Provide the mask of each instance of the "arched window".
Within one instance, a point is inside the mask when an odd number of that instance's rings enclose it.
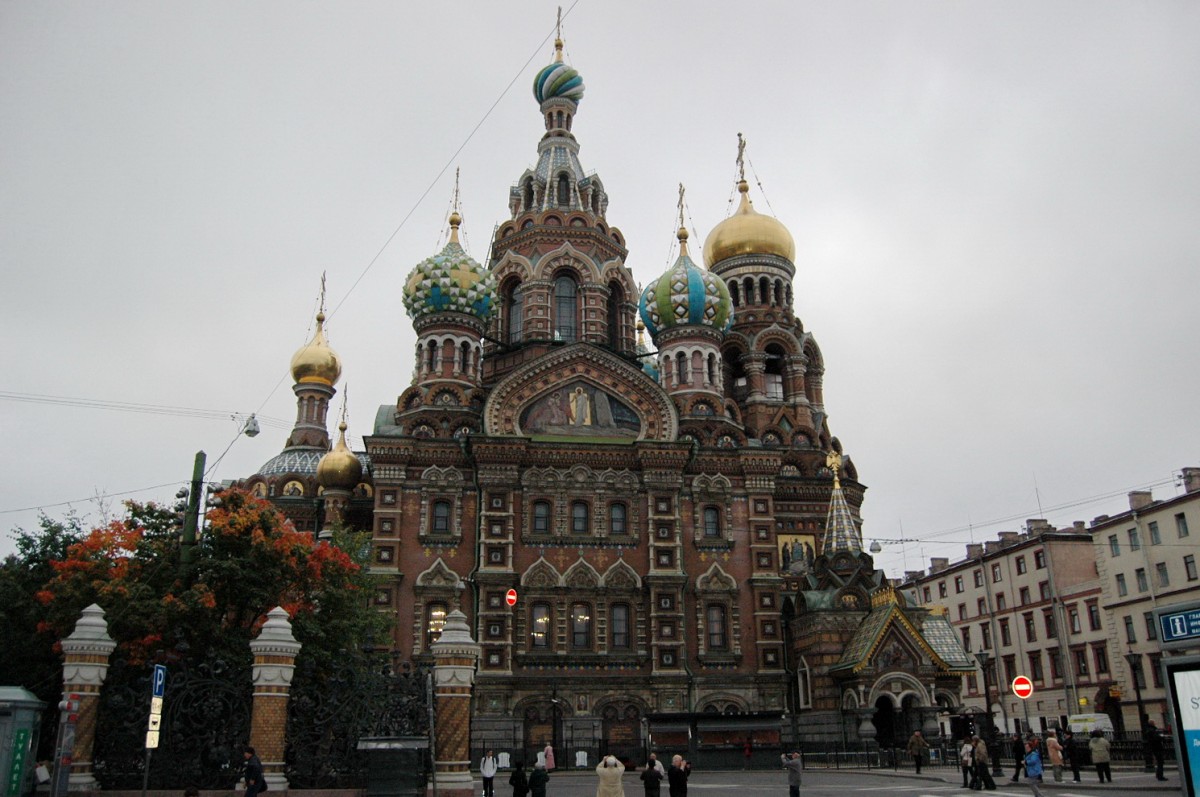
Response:
[[[427,650],[439,638],[444,627],[447,611],[447,605],[442,602],[427,603],[425,614],[425,646]]]
[[[753,304],[754,300],[754,281],[752,277],[746,277],[744,280],[744,300],[747,305]]]
[[[612,649],[627,649],[631,648],[630,627],[630,608],[628,604],[620,603],[610,606],[610,620],[609,624],[610,634],[609,644]]]
[[[504,321],[506,325],[505,340],[511,344],[519,343],[522,339],[523,327],[523,286],[518,282],[511,282],[505,295],[505,310]]]
[[[448,534],[450,531],[450,523],[451,507],[450,502],[443,500],[438,500],[433,503],[432,508],[432,518],[431,529],[433,533],[442,534]]]
[[[624,535],[627,531],[627,509],[626,504],[619,502],[610,505],[609,514],[609,533],[615,535]]]
[[[470,361],[471,357],[470,344],[465,341],[460,344],[460,356],[459,360],[460,372],[466,376],[471,376],[471,365]]]
[[[548,534],[550,531],[550,504],[545,501],[536,501],[533,505],[533,518],[532,531],[536,534]]]
[[[770,287],[770,280],[764,276],[760,278],[759,285],[759,292],[760,302],[763,304],[769,304],[771,296]]]
[[[586,604],[577,603],[572,605],[571,616],[571,647],[577,650],[586,650],[592,648],[592,620],[590,610]]]
[[[549,649],[551,645],[551,610],[549,605],[545,603],[536,603],[531,606],[530,621],[530,647],[534,649]]]
[[[624,292],[619,283],[613,282],[610,286],[607,313],[607,330],[609,347],[615,351],[621,351],[622,347],[621,322],[620,309],[625,299]]]
[[[784,366],[784,352],[778,345],[771,345],[766,348],[766,360],[764,368],[764,377],[767,399],[782,400],[784,396],[783,374]]]
[[[676,383],[681,385],[689,383],[689,372],[687,359],[687,355],[681,352],[676,355]]]
[[[726,350],[722,352],[723,364],[722,373],[723,377],[725,394],[737,402],[744,402],[748,395],[748,382],[746,373],[741,361],[741,354],[735,350]]]
[[[563,275],[556,279],[554,285],[555,339],[568,342],[576,341],[577,323],[577,286],[575,280],[569,276]]]
[[[710,385],[717,385],[717,374],[716,355],[711,353],[707,357],[707,383]]]
[[[577,501],[572,503],[571,508],[572,517],[571,524],[572,533],[577,534],[587,534],[589,531],[589,505],[585,502]]]
[[[525,181],[523,195],[523,210],[528,211],[533,209],[534,201],[534,195],[533,180],[531,176]]]
[[[427,343],[426,362],[426,370],[431,373],[435,372],[437,367],[437,343],[432,340]]]
[[[710,604],[706,610],[706,623],[707,647],[709,651],[728,649],[727,617],[725,605],[720,604]]]
[[[731,298],[732,304],[735,308],[739,306],[740,302],[739,296],[740,294],[738,282],[736,280],[732,280],[728,283],[728,287]]]
[[[559,175],[557,185],[557,204],[561,207],[568,207],[570,204],[570,183],[567,175],[563,173]]]
[[[721,533],[720,518],[720,513],[718,507],[704,507],[703,513],[704,527],[704,536],[708,538],[715,538],[720,537]]]
[[[777,305],[782,305],[782,283],[779,279],[774,282],[774,303]]]

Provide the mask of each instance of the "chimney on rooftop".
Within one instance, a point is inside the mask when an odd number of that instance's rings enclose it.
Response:
[[[1072,525],[1075,532],[1082,533],[1086,533],[1086,521],[1074,521]]]
[[[1185,490],[1186,494],[1200,491],[1200,467],[1184,467],[1182,471]]]
[[[932,573],[940,572],[947,569],[949,565],[949,559],[944,557],[935,557],[930,560],[931,564],[930,571]]]
[[[924,576],[924,571],[905,571],[904,582],[914,582],[920,579]]]
[[[1153,503],[1152,491],[1133,491],[1128,493],[1129,509],[1135,511],[1143,509]]]
[[[998,533],[999,540],[1002,547],[1009,547],[1017,544],[1020,540],[1020,535],[1018,532],[1008,531],[1004,531]]]
[[[983,557],[983,545],[978,543],[974,543],[966,545],[966,559],[978,559]]]

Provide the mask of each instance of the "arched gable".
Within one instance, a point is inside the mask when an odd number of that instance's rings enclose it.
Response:
[[[678,434],[678,416],[673,403],[661,387],[639,368],[600,348],[586,344],[573,344],[536,359],[514,370],[493,389],[484,408],[484,433],[491,435],[527,435],[543,432],[581,437],[673,441]],[[597,394],[602,392],[607,414],[598,406],[601,400]],[[582,404],[571,404],[572,397],[582,395]]]
[[[550,280],[564,269],[570,269],[578,275],[581,283],[597,284],[601,281],[600,271],[591,256],[576,248],[570,242],[564,241],[559,247],[543,254],[538,260],[532,271],[537,279]]]
[[[636,571],[623,559],[619,559],[608,568],[603,577],[603,584],[606,589],[635,591],[641,589],[641,580]]]
[[[698,591],[705,592],[725,592],[736,593],[738,589],[736,580],[724,571],[715,561],[705,573],[699,576],[696,581]]]
[[[544,558],[540,558],[524,572],[521,578],[521,586],[529,588],[555,588],[561,585],[562,579],[557,569]]]
[[[600,586],[601,580],[600,574],[586,560],[580,559],[566,571],[562,578],[564,585],[570,589],[594,589]]]
[[[442,559],[438,558],[431,566],[418,575],[415,582],[418,587],[435,588],[452,588],[456,589],[464,585],[458,575],[449,568]]]

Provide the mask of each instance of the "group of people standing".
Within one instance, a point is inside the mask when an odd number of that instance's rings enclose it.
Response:
[[[665,768],[652,752],[645,768],[640,774],[646,797],[660,797],[662,781],[667,780],[669,797],[687,797],[687,786],[692,766],[679,755],[673,756],[670,768]],[[549,779],[549,770],[555,768],[552,748],[547,747],[546,757],[536,763],[532,772],[527,776],[522,762],[517,762],[509,779],[513,797],[546,797],[546,790]],[[624,797],[622,778],[626,768],[624,764],[613,755],[604,756],[596,768],[598,780],[597,797]],[[493,784],[498,764],[490,749],[481,762],[480,771],[483,782],[483,797],[494,797]]]

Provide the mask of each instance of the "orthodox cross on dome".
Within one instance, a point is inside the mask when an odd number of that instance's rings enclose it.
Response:
[[[326,288],[326,272],[323,270],[321,277],[321,282],[319,304],[319,314],[324,315],[325,308]]]
[[[452,202],[452,210],[449,219],[449,223],[451,228],[449,241],[453,243],[459,243],[458,231],[462,220],[461,214],[459,210],[460,194],[459,180],[460,174],[460,167],[456,167],[455,178]]]
[[[561,33],[562,7],[558,6],[557,10],[555,48],[556,52],[555,57],[556,62],[563,62],[563,43]]]
[[[678,212],[678,227],[683,229],[685,222],[684,215],[685,193],[685,188],[681,181],[678,188],[678,196],[679,196],[677,204]]]
[[[745,175],[744,152],[747,142],[740,131],[738,134],[738,148],[736,162],[738,170],[738,178],[739,182],[745,180]]]

